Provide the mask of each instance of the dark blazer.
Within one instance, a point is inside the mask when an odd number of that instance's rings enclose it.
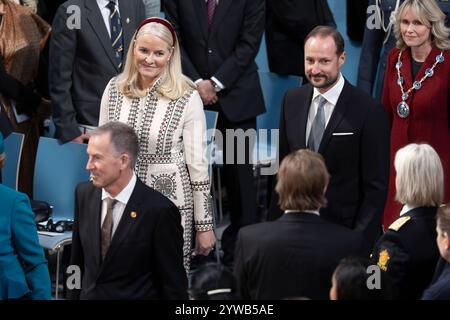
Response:
[[[441,269],[435,271],[439,271],[438,272],[436,281],[425,290],[422,297],[422,300],[450,300],[450,264],[441,257],[437,266]]]
[[[36,226],[34,219],[34,214],[32,210],[27,196],[0,184],[0,279],[0,300],[5,299],[12,299],[25,298],[41,300],[51,298],[51,287],[49,271],[43,250],[39,243]]]
[[[82,271],[82,289],[71,292],[71,298],[90,299],[187,299],[187,279],[185,270],[183,266],[183,256],[182,251],[183,239],[180,213],[175,205],[161,194],[145,185],[138,179],[135,187],[112,239],[110,246],[103,262],[101,256],[101,189],[95,187],[90,183],[83,183],[78,186],[76,192],[76,206],[72,248],[71,265],[78,265]],[[137,213],[133,219],[132,212]]]
[[[379,239],[375,247],[371,258],[374,264],[379,264],[388,274],[391,277],[394,288],[398,290],[398,297],[402,299],[411,299],[415,300],[420,299],[424,290],[428,287],[432,279],[433,274],[440,255],[436,242],[436,207],[420,207],[412,210],[401,216],[404,222],[398,230],[390,229]],[[406,217],[410,217],[410,219],[406,221]],[[386,257],[389,257],[385,264]],[[379,254],[383,251],[383,255]]]
[[[368,5],[369,0],[346,0],[346,18],[347,34],[350,40],[360,42],[364,39],[363,38],[366,22],[366,13]]]
[[[120,71],[117,67],[109,35],[100,11],[96,1],[88,0],[69,0],[59,7],[52,26],[52,34],[50,42],[49,87],[53,111],[53,118],[55,122],[58,137],[63,141],[69,141],[79,136],[81,132],[78,128],[79,124],[97,126],[98,122],[101,97],[108,81]],[[119,9],[123,31],[124,57],[125,59],[132,36],[138,25],[144,18],[145,9],[141,0],[119,0]],[[69,29],[66,24],[74,21],[73,11],[66,12],[70,6],[77,6],[80,11],[80,28]]]
[[[327,222],[317,215],[309,213],[298,212],[285,214],[276,221],[257,224],[241,228],[236,246],[235,263],[235,273],[238,284],[238,288],[243,299],[281,299],[289,297],[307,297],[311,299],[328,299],[332,274],[341,259],[350,255],[355,256],[361,255],[362,236],[358,233],[344,227]]]
[[[389,169],[389,132],[387,118],[383,107],[375,102],[369,95],[354,87],[346,81],[323,136],[318,152],[324,157],[326,165],[331,177],[326,194],[328,202],[327,207],[321,209],[321,216],[327,220],[362,232],[369,242],[371,248],[380,234],[381,228],[380,224],[386,198]],[[290,90],[285,94],[282,104],[280,119],[279,146],[279,157],[280,163],[286,155],[296,150],[306,148],[306,128],[308,115],[314,87],[308,84],[302,87]],[[270,217],[275,218],[282,213],[275,205],[279,198],[274,194]],[[335,135],[340,133],[353,133],[350,135]]]
[[[300,1],[284,0],[267,0],[266,3],[267,8],[266,13],[266,25],[265,36],[269,67],[270,71],[282,74],[304,76],[304,41],[309,32],[315,27],[319,25],[323,25],[336,26],[333,16],[326,0],[304,0]]]
[[[263,0],[220,0],[215,12],[213,22],[210,29],[208,28],[206,2],[202,0],[165,0],[165,11],[167,19],[172,23],[179,37],[182,51],[182,59],[183,73],[195,81],[200,78],[208,79],[214,76],[227,88],[218,93],[220,108],[230,122],[237,122],[253,118],[265,111],[262,92],[257,71],[257,66],[254,60],[259,50],[264,27],[265,4]]]

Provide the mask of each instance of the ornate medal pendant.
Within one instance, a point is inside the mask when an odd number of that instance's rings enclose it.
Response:
[[[400,118],[404,119],[408,117],[410,113],[410,108],[408,104],[404,101],[402,101],[398,104],[397,109],[397,113]]]
[[[402,77],[401,70],[402,65],[401,56],[403,51],[400,51],[398,57],[395,67],[397,70],[397,84],[400,88],[402,94],[401,97],[402,101],[397,105],[397,113],[400,118],[404,119],[408,117],[410,113],[410,108],[406,101],[408,99],[409,95],[413,90],[418,91],[422,88],[423,83],[427,78],[431,78],[434,74],[434,70],[437,64],[444,62],[445,59],[443,55],[443,51],[438,55],[436,56],[435,61],[431,67],[426,69],[424,76],[417,81],[414,81],[412,87],[405,91],[403,87],[404,82],[404,78]]]

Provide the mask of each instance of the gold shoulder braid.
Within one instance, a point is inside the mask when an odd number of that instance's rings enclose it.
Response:
[[[411,219],[411,216],[403,216],[405,217],[401,217],[394,222],[389,226],[389,230],[392,230],[397,231],[407,222]]]

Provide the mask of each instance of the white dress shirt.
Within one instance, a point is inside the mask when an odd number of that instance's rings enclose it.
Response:
[[[102,188],[102,196],[101,225],[102,225],[106,215],[107,207],[106,198],[110,197],[118,201],[117,202],[114,207],[112,212],[113,216],[113,228],[111,238],[114,234],[116,230],[124,211],[124,210],[135,187],[137,179],[135,174],[133,173],[132,177],[127,185],[116,197],[112,197],[107,191]]]
[[[118,4],[118,0],[96,0],[97,2],[97,4],[100,10],[105,24],[109,35],[111,38],[111,35],[109,17],[111,13],[108,7],[107,6],[110,1],[111,1],[115,2],[117,10],[120,16],[119,6]]]
[[[317,88],[313,88],[313,93],[312,102],[310,107],[307,121],[306,134],[306,143],[307,145],[312,124],[316,115],[318,107],[318,98],[321,94],[327,101],[324,106],[325,120],[326,127],[327,126],[333,112],[336,104],[343,89],[345,82],[343,77],[341,73],[339,75],[339,79],[332,88],[331,88],[326,92],[322,94],[319,92]]]
[[[289,210],[284,210],[284,212],[285,214],[290,213],[298,213],[302,212],[303,213],[307,213],[314,214],[320,216],[320,214],[318,210],[295,210],[287,209]]]
[[[405,204],[402,208],[401,213],[400,211],[400,216],[401,216],[418,207],[419,206],[410,206],[407,204]]]

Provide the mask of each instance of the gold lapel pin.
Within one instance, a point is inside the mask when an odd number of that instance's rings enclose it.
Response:
[[[130,18],[127,17],[126,19],[126,23],[129,24],[130,22]]]
[[[137,217],[137,213],[134,211],[132,211],[130,215],[132,217],[130,218],[134,218],[133,219]]]

